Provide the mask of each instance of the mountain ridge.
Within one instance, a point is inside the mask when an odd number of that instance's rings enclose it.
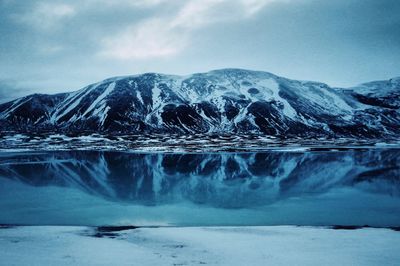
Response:
[[[333,88],[324,83],[312,81],[301,81],[284,78],[268,72],[239,69],[220,69],[208,72],[182,76],[153,73],[148,73],[110,78],[87,86],[77,91],[52,95],[42,94],[33,94],[0,105],[0,132],[10,131],[15,132],[79,132],[148,133],[183,134],[212,133],[235,134],[260,134],[274,136],[309,137],[355,137],[372,138],[400,136],[400,77],[382,81],[372,81],[348,88]]]

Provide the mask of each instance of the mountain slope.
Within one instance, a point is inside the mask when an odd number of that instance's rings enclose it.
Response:
[[[53,95],[31,95],[0,105],[0,131],[35,132],[47,131],[74,132],[172,133],[188,134],[197,133],[227,133],[246,134],[251,133],[278,136],[370,137],[374,138],[388,136],[396,137],[400,135],[400,78],[368,83],[349,89],[332,88],[322,83],[291,80],[265,72],[236,69],[225,69],[184,76],[176,76],[150,73],[132,76],[112,78],[86,87],[76,92]]]

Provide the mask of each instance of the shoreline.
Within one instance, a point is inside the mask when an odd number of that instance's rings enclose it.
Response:
[[[16,227],[0,228],[0,265],[142,265],[329,265],[394,265],[400,263],[400,254],[397,249],[400,244],[400,233],[394,230],[379,228],[363,228],[355,230],[348,230],[354,228],[339,228],[335,230],[321,227],[275,226],[210,227],[173,227],[135,228],[68,226],[18,226]]]

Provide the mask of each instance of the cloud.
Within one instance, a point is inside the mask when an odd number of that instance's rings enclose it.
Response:
[[[182,49],[183,49],[187,42],[187,38],[186,34],[182,34],[171,27],[171,25],[167,24],[161,19],[152,19],[154,20],[149,20],[134,26],[115,36],[103,40],[103,44],[105,48],[101,53],[101,55],[120,59],[135,58],[161,57],[175,54]]]
[[[31,89],[23,87],[20,86],[16,81],[10,80],[1,80],[0,78],[0,104],[3,103],[13,100],[19,97],[25,96],[29,93],[30,93]]]
[[[77,89],[95,81],[112,76],[148,72],[183,74],[206,71],[214,68],[235,67],[264,70],[295,79],[320,80],[336,86],[349,86],[369,80],[384,79],[399,75],[400,61],[400,0],[338,0],[334,1],[308,0],[70,0],[0,0],[0,80],[18,80],[18,86],[34,92],[58,92]],[[11,94],[3,90],[3,97]],[[10,91],[19,90],[8,86]]]
[[[14,14],[13,17],[15,21],[31,26],[39,30],[52,30],[56,28],[62,24],[63,20],[72,17],[76,14],[76,9],[72,5],[61,3],[39,2],[34,5],[33,10],[29,10],[22,14]]]
[[[268,4],[275,3],[273,2],[278,2],[279,0],[241,0],[241,2],[244,7],[244,9],[247,14],[248,15],[252,15],[258,12]],[[285,2],[285,0],[281,0],[279,1],[281,2]],[[287,1],[289,0],[286,0]]]
[[[93,6],[99,5],[114,6],[119,6],[128,5],[136,7],[153,7],[158,5],[164,3],[168,2],[168,0],[133,0],[135,1],[129,0],[117,0],[119,1],[111,0],[87,0],[83,3],[85,4]]]
[[[99,54],[102,56],[119,59],[141,59],[172,56],[177,54],[184,50],[190,43],[190,37],[196,30],[211,24],[227,22],[237,20],[246,19],[255,14],[268,4],[277,1],[275,0],[189,0],[181,8],[169,15],[155,18],[149,18],[139,23],[132,25],[113,36],[108,36],[102,39],[103,48]],[[160,0],[155,2],[161,2]]]

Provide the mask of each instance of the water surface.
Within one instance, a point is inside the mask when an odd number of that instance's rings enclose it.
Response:
[[[338,150],[318,150],[302,152],[278,151],[235,153],[183,153],[179,154],[110,152],[102,151],[64,151],[0,153],[0,223],[5,224],[99,225],[109,224],[116,225],[130,224],[137,225],[278,225],[286,224],[303,225],[347,225],[400,226],[400,149],[393,148],[353,149],[342,148]]]

